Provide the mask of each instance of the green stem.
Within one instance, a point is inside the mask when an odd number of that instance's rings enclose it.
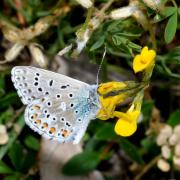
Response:
[[[176,8],[177,8],[177,4],[176,4],[175,0],[171,0],[171,1]]]
[[[90,22],[93,11],[94,7],[90,7],[92,8],[89,8],[87,14],[85,22],[82,27],[81,30],[84,31],[88,28],[89,22]]]

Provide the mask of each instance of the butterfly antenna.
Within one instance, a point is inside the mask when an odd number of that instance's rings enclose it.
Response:
[[[101,62],[99,66],[97,74],[96,83],[98,86],[99,82],[99,74],[103,64],[105,56],[107,51],[106,52],[106,47],[105,45],[104,51]]]

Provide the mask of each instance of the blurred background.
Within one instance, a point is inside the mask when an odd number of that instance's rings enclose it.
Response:
[[[157,179],[161,180],[168,179],[180,179],[180,70],[180,9],[178,0],[131,0],[127,1],[109,0],[49,0],[45,1],[39,0],[1,0],[0,5],[0,179],[7,180],[60,179],[65,180],[75,179],[79,180],[84,179],[102,180]],[[142,47],[147,46],[157,51],[156,63],[149,88],[145,92],[141,115],[138,122],[138,129],[131,137],[124,138],[115,134],[114,130],[115,120],[111,119],[107,121],[92,120],[80,144],[74,145],[70,143],[64,144],[43,139],[25,124],[23,115],[25,107],[21,102],[12,84],[10,72],[13,67],[19,65],[35,66],[64,74],[91,84],[96,83],[97,72],[105,50],[106,54],[99,76],[99,82],[134,80],[141,78],[141,74],[135,75],[132,69],[133,57],[140,52]],[[57,55],[60,51],[61,56]]]

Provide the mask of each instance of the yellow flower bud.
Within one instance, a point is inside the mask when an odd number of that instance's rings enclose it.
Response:
[[[127,83],[121,82],[109,82],[107,83],[103,83],[99,85],[98,89],[98,93],[102,95],[108,94],[109,93],[113,91],[116,91],[124,89],[127,85],[125,84]]]

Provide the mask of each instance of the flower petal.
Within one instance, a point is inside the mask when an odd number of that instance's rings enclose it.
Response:
[[[133,61],[133,68],[135,73],[139,72],[145,69],[154,64],[154,60],[156,55],[156,52],[153,50],[148,50],[148,47],[146,46],[142,49],[141,54],[135,56],[134,60]]]
[[[146,64],[142,63],[141,60],[141,55],[136,55],[133,61],[133,69],[135,73],[142,71],[146,66]]]
[[[126,120],[122,118],[118,120],[115,126],[115,132],[119,135],[126,137],[131,135],[136,131],[137,127],[137,126],[136,122],[132,121],[131,122]]]
[[[98,88],[98,92],[102,95],[109,93],[112,91],[122,90],[123,89],[127,86],[126,83],[122,82],[107,82],[109,83],[104,83],[100,84]]]

